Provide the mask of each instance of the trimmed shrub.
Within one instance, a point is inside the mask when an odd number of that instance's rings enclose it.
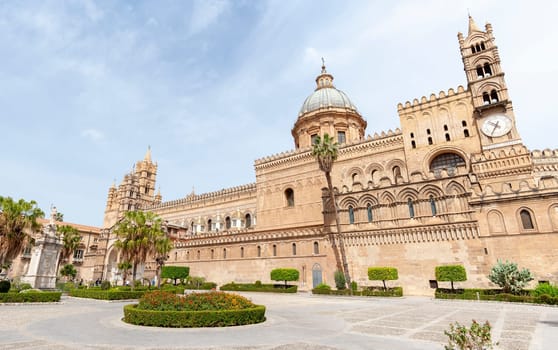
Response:
[[[299,278],[299,272],[297,269],[291,268],[276,268],[278,269],[273,269],[270,274],[270,276],[271,280],[276,281],[284,281],[285,283],[285,288],[287,288],[287,281],[297,281]]]
[[[62,292],[47,292],[37,291],[30,289],[24,292],[18,293],[4,293],[0,294],[0,302],[11,303],[39,302],[59,302],[61,297]]]
[[[451,282],[451,290],[455,289],[453,283],[459,281],[466,281],[467,277],[465,268],[461,265],[446,265],[444,266],[436,266],[435,270],[436,280],[446,282],[448,281]]]
[[[346,287],[346,280],[343,272],[341,271],[335,271],[334,276],[335,284],[337,289],[340,290],[344,290]]]
[[[558,296],[554,297],[544,294],[538,296],[534,296],[534,291],[530,293],[524,289],[521,295],[506,293],[499,289],[458,289],[450,290],[452,289],[437,288],[435,294],[435,298],[440,299],[480,300],[493,301],[513,302],[546,304],[553,305],[558,305]]]
[[[111,288],[111,284],[110,281],[105,280],[103,281],[102,281],[100,286],[101,290],[109,290]]]
[[[0,293],[7,293],[10,291],[11,285],[10,281],[8,280],[0,280]]]
[[[106,290],[94,289],[91,288],[87,289],[74,289],[69,292],[69,296],[75,297],[95,299],[104,300],[117,300],[138,299],[146,293],[146,290],[124,291],[115,289],[113,290]]]
[[[172,284],[176,285],[178,279],[182,280],[186,279],[189,275],[190,268],[185,266],[162,266],[161,273],[161,278],[164,279],[169,278],[167,279],[171,279],[175,282]]]
[[[368,267],[368,276],[369,280],[376,281],[383,281],[384,290],[388,290],[385,282],[387,280],[398,280],[398,269],[391,267]]]
[[[315,294],[330,294],[331,291],[331,287],[328,285],[324,283],[319,283],[313,290],[312,288],[312,293]]]
[[[163,327],[217,327],[249,324],[263,322],[265,318],[265,307],[254,304],[242,296],[220,292],[202,293],[194,293],[183,297],[164,291],[155,291],[144,295],[136,305],[128,305],[124,307],[124,321],[132,324]]]
[[[355,292],[358,290],[358,286],[357,282],[353,281],[351,283],[351,289],[354,293]]]
[[[297,293],[297,286],[289,286],[285,289],[281,284],[281,289],[272,284],[256,284],[257,283],[251,284],[241,284],[232,282],[221,286],[218,288],[223,291],[247,291],[262,292],[285,293]]]
[[[516,263],[506,261],[504,264],[500,259],[492,269],[488,277],[489,277],[490,281],[496,284],[502,288],[503,292],[517,294],[525,287],[527,283],[534,279],[530,271],[526,268],[519,270]]]
[[[265,306],[259,305],[247,309],[233,310],[209,311],[165,311],[143,310],[137,308],[137,304],[133,304],[124,306],[124,321],[131,324],[147,326],[184,328],[187,327],[217,327],[234,326],[260,323],[265,321]]]
[[[536,288],[536,289],[532,291],[532,295],[536,297],[541,297],[539,296],[546,295],[552,297],[558,297],[558,286],[553,285],[548,283],[540,283]]]
[[[352,295],[357,296],[372,296],[395,297],[399,297],[403,296],[403,290],[401,287],[389,288],[387,291],[380,287],[370,287],[360,291],[356,291],[352,292]],[[324,285],[319,285],[315,288],[311,290],[313,294],[331,295],[342,295],[346,296],[351,295],[351,291],[347,289],[341,290],[332,290],[330,286]]]

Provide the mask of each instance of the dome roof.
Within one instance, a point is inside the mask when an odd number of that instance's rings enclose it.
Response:
[[[303,114],[323,108],[334,107],[346,108],[356,112],[356,107],[344,92],[339,90],[332,86],[330,87],[326,87],[320,88],[315,91],[309,96],[305,100],[300,110],[299,115]]]

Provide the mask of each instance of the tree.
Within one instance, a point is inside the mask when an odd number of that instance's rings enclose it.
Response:
[[[56,212],[55,216],[54,214],[54,221],[59,222],[63,222],[64,220],[64,214],[59,212]]]
[[[66,264],[60,271],[60,275],[64,276],[65,277],[70,278],[70,280],[72,280],[76,277],[77,273],[77,271],[74,266],[75,265],[70,264]]]
[[[129,270],[131,269],[132,265],[127,261],[123,261],[119,263],[117,267],[121,271],[123,283],[123,285],[126,285],[127,278],[129,274]]]
[[[505,263],[499,260],[498,260],[496,265],[492,269],[489,275],[490,281],[501,287],[504,293],[512,293],[517,294],[525,287],[527,283],[534,279],[530,271],[525,268],[520,271],[516,263],[506,261]]]
[[[368,267],[368,276],[369,280],[373,280],[377,281],[380,280],[383,282],[384,290],[388,290],[385,281],[388,280],[398,280],[398,269],[391,267]]]
[[[441,281],[451,281],[451,286],[452,292],[454,289],[453,281],[467,281],[467,276],[466,271],[464,267],[460,265],[446,265],[444,266],[436,266],[435,270],[436,280]]]
[[[164,266],[162,267],[161,276],[163,278],[169,278],[174,280],[174,285],[176,285],[178,279],[182,279],[180,280],[186,279],[189,275],[189,267],[183,266]]]
[[[276,268],[278,269],[273,269],[270,274],[271,280],[278,281],[284,281],[285,283],[285,288],[287,288],[287,281],[297,281],[299,278],[299,272],[297,269],[291,268]]]
[[[19,255],[25,246],[33,241],[31,234],[40,230],[41,226],[37,221],[37,219],[44,217],[44,212],[38,207],[36,202],[32,200],[28,202],[22,199],[16,202],[10,197],[0,197],[0,267],[10,263],[13,259]]]
[[[73,252],[79,247],[81,240],[81,236],[76,228],[68,225],[57,226],[57,231],[58,235],[63,235],[63,246],[61,252],[59,264],[69,261],[70,256],[72,256]]]
[[[133,211],[125,212],[125,214],[121,221],[117,223],[114,231],[117,237],[115,247],[120,250],[124,259],[132,264],[132,289],[134,289],[138,265],[146,262],[148,256],[152,256],[158,254],[158,249],[168,247],[163,242],[168,239],[162,225],[162,220],[158,216],[151,212]]]
[[[155,259],[157,266],[156,274],[157,276],[157,287],[160,288],[161,276],[161,271],[166,261],[169,257],[167,254],[170,252],[173,246],[171,241],[166,234],[166,229],[164,229],[165,233],[164,238],[158,239],[155,243]]]
[[[312,154],[318,161],[320,170],[324,172],[326,179],[330,198],[330,202],[333,207],[335,218],[337,232],[337,236],[339,243],[339,250],[335,242],[335,237],[331,234],[332,245],[338,270],[343,272],[345,276],[347,287],[350,287],[351,281],[345,251],[339,216],[339,212],[332,184],[331,173],[334,161],[338,158],[338,143],[326,133],[323,137],[317,136],[312,146]]]

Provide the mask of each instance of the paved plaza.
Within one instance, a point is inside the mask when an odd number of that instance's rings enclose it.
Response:
[[[237,327],[206,329],[168,329],[133,326],[121,322],[123,302],[110,302],[64,297],[60,304],[0,305],[0,349],[235,349],[239,350],[272,349],[391,349],[443,349],[446,338],[443,332],[450,322],[458,321],[469,324],[473,318],[480,322],[489,320],[493,326],[493,338],[500,343],[498,349],[521,349],[526,350],[545,349],[555,349],[558,343],[558,308],[507,303],[464,301],[445,301],[422,297],[382,298],[315,296],[310,294],[284,295],[257,293],[239,293],[251,298],[255,303],[267,305],[267,321],[261,324]]]

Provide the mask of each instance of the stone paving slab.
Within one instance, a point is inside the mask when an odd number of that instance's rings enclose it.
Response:
[[[238,327],[202,329],[174,329],[134,326],[122,322],[122,307],[128,303],[108,303],[100,301],[64,297],[62,304],[34,305],[0,305],[0,349],[82,349],[89,350],[122,349],[256,350],[317,349],[333,350],[350,349],[384,349],[395,350],[442,349],[447,340],[444,331],[455,321],[469,325],[472,319],[482,323],[487,319],[493,325],[493,340],[499,342],[498,349],[537,350],[554,349],[558,343],[558,307],[470,301],[448,301],[417,297],[392,298],[315,296],[310,294],[282,295],[272,295],[264,293],[241,293],[257,303],[267,305],[267,321],[261,324]]]

